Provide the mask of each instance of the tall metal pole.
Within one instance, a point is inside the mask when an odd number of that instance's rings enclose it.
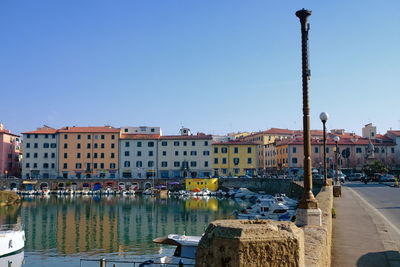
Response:
[[[303,127],[304,149],[304,191],[303,196],[299,203],[299,209],[318,209],[318,204],[312,192],[312,183],[311,160],[310,127],[309,100],[308,81],[310,77],[309,75],[308,62],[308,35],[307,18],[311,15],[311,11],[303,9],[296,12],[296,16],[300,19],[301,28],[302,50],[302,78],[303,100]]]
[[[327,171],[326,148],[326,126],[325,128],[326,121],[322,121],[323,123],[323,149],[324,167],[324,186],[328,185],[327,184]]]
[[[337,185],[339,185],[338,172],[338,141],[336,141],[336,145],[335,158],[336,167],[335,168],[336,173],[335,180]]]

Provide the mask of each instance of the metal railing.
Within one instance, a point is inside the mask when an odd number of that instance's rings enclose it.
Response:
[[[101,258],[103,259],[80,259],[80,267],[83,267],[82,263],[87,262],[98,262],[100,267],[107,267],[107,263],[113,263],[112,267],[117,267],[116,263],[125,264],[133,264],[130,266],[137,267],[160,266],[163,267],[175,266],[179,267],[190,266],[195,266],[195,264],[174,263],[168,263],[154,262],[153,260],[143,261],[121,260],[116,260]]]

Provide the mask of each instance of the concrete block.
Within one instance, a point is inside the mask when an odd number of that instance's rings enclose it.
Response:
[[[341,185],[337,185],[333,186],[333,193],[334,197],[341,197]]]
[[[248,266],[304,266],[304,232],[292,222],[283,222],[267,220],[266,221],[244,220],[219,220],[211,223],[207,229],[199,244],[196,254],[196,266],[213,266],[218,267],[227,266],[231,267]]]
[[[309,225],[320,226],[322,225],[321,212],[322,211],[318,208],[319,209],[297,209],[296,214],[296,225],[299,226]]]

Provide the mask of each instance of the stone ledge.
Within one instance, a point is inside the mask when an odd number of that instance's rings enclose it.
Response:
[[[196,266],[282,266],[282,262],[286,266],[304,266],[304,232],[292,222],[283,222],[267,220],[258,222],[245,220],[219,220],[211,223],[207,229],[197,248],[196,257]]]

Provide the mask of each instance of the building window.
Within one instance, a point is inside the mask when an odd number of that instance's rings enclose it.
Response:
[[[64,163],[63,165],[63,169],[67,169],[67,165],[68,167],[67,163]]]
[[[141,156],[142,154],[142,152],[141,151],[137,151],[137,156]]]
[[[55,153],[51,153],[51,158],[55,158]]]
[[[110,169],[115,169],[115,163],[110,163]]]
[[[100,163],[100,168],[103,169],[104,169],[104,163]]]
[[[227,147],[222,147],[221,149],[221,153],[227,153]]]
[[[250,153],[248,154],[252,153],[252,148],[250,147],[247,148],[247,153]]]
[[[295,157],[292,158],[292,163],[295,164],[297,164],[297,158]]]
[[[87,135],[87,139],[90,140],[91,139],[91,135]]]
[[[239,169],[237,168],[235,168],[234,171],[235,174],[238,174],[239,173]]]
[[[154,161],[148,161],[148,167],[154,167]]]
[[[94,158],[97,158],[98,156],[98,154],[96,153],[94,153]]]
[[[175,151],[175,156],[178,156],[179,155],[179,151]]]
[[[204,146],[208,146],[208,141],[205,141],[204,144]]]
[[[239,158],[235,158],[233,159],[234,165],[238,165],[239,163]]]
[[[196,161],[191,161],[190,166],[192,167],[196,167],[197,163]]]
[[[101,153],[101,158],[104,158],[104,153]]]
[[[89,153],[87,153],[87,158],[90,158],[91,156],[91,154]]]
[[[114,158],[115,156],[115,154],[113,153],[111,153],[111,158]]]
[[[196,156],[197,155],[197,151],[191,151],[191,156]]]
[[[98,135],[94,135],[94,139],[97,140],[98,140]]]
[[[391,149],[391,153],[395,153],[395,148],[393,146]]]
[[[30,168],[30,164],[28,163],[26,163],[26,168]]]
[[[179,146],[179,141],[174,141],[174,146]]]
[[[81,163],[76,163],[76,169],[81,169]]]
[[[81,139],[81,135],[79,133],[77,136],[78,141],[79,140]]]
[[[195,141],[192,141],[192,146],[195,146]]]
[[[87,163],[86,167],[86,171],[87,169],[89,172],[91,164],[89,163]]]
[[[204,167],[209,167],[208,161],[205,161],[204,163]]]
[[[44,158],[48,158],[48,153],[44,153]]]
[[[30,134],[27,134],[27,138],[29,139],[30,138]]]
[[[326,148],[326,153],[329,153],[330,149],[329,151],[329,147]]]
[[[33,168],[37,168],[37,163],[34,163],[33,166]]]
[[[66,134],[64,134],[64,139],[68,139],[68,135]]]
[[[104,143],[102,143],[101,146],[102,149],[106,148],[105,147]]]
[[[218,164],[218,158],[214,158],[214,164]]]
[[[93,163],[93,168],[96,169],[98,168],[98,164],[97,163]]]
[[[30,143],[26,143],[26,147],[29,148],[30,148]]]
[[[115,148],[115,144],[113,142],[111,145],[111,149],[114,149]]]
[[[183,146],[187,146],[187,141],[184,141],[183,144]]]
[[[67,149],[68,148],[68,144],[66,143],[64,143],[64,149]],[[47,143],[47,145],[48,145],[48,144]]]
[[[359,153],[357,154],[362,153],[362,148],[360,147],[356,147],[356,153]]]
[[[208,150],[204,151],[203,150],[203,155],[206,156],[210,155],[210,151],[206,151]]]
[[[162,143],[162,146],[167,146],[167,142],[166,141],[162,141],[161,145]]]
[[[218,147],[214,147],[214,154],[217,154],[218,152]]]
[[[81,144],[79,142],[77,145],[77,149],[80,149],[81,148]]]
[[[115,135],[111,135],[111,139],[114,140],[115,139]]]
[[[34,143],[34,148],[38,148],[38,143]]]
[[[55,167],[55,163],[52,163],[51,166],[52,169],[56,168]]]
[[[68,158],[68,157],[67,153],[64,153],[64,158]]]
[[[166,156],[166,151],[162,151],[162,155],[165,156]]]
[[[125,153],[125,156],[129,156],[129,151],[125,151],[124,155]]]
[[[153,156],[153,151],[149,151],[149,156]]]
[[[175,161],[174,163],[174,167],[179,167],[180,166],[180,162],[179,161]]]
[[[314,149],[315,153],[318,153],[319,151],[318,147],[315,147]]]
[[[124,163],[124,167],[130,167],[130,161],[125,161]]]
[[[136,167],[142,167],[142,161],[136,161]]]
[[[77,153],[77,158],[81,158],[81,153]]]
[[[222,164],[226,164],[227,163],[227,159],[226,158],[222,158]]]
[[[248,158],[248,164],[252,164],[252,158]]]
[[[26,158],[30,158],[30,153],[26,153]]]
[[[187,156],[187,151],[183,151],[183,155],[186,156]]]
[[[104,140],[105,139],[105,135],[101,135],[101,139]]]
[[[89,149],[91,148],[91,144],[89,142],[87,145],[88,150]]]
[[[292,150],[294,154],[297,153],[297,148],[295,147],[293,147]]]
[[[237,154],[238,154],[239,150],[238,147],[234,147],[234,153]]]
[[[149,143],[148,141],[148,147],[154,147],[154,142],[150,141]]]
[[[167,163],[168,162],[164,161],[162,162],[161,163],[162,168],[163,167],[167,167]]]

